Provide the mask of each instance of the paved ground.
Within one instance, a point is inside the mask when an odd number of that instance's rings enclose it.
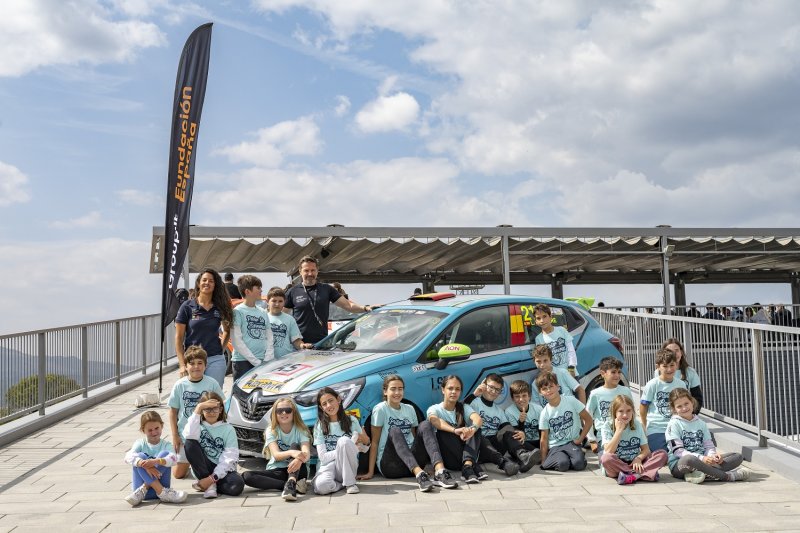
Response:
[[[318,531],[383,530],[417,532],[486,531],[491,527],[509,533],[519,531],[671,531],[800,531],[800,486],[776,473],[755,467],[753,480],[747,483],[709,483],[694,486],[663,474],[662,481],[622,487],[598,474],[596,458],[590,454],[590,469],[579,473],[545,473],[539,470],[509,479],[496,473],[486,482],[453,490],[421,494],[413,482],[376,480],[362,483],[359,495],[306,496],[291,504],[281,500],[278,493],[259,493],[248,488],[241,497],[207,501],[193,491],[184,505],[146,503],[133,510],[122,498],[130,492],[130,467],[122,462],[124,454],[138,435],[139,412],[132,407],[138,392],[153,392],[155,385],[147,385],[0,450],[0,531],[132,531],[143,532],[168,531]],[[189,480],[177,480],[172,486],[191,492]],[[263,461],[249,460],[242,468],[263,467]],[[165,390],[172,386],[169,378]]]

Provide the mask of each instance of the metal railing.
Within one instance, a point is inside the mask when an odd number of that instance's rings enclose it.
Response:
[[[90,390],[110,384],[119,385],[123,378],[138,373],[145,374],[148,368],[159,364],[161,314],[142,316],[0,336],[0,425],[36,411],[43,416],[49,406],[80,395],[87,399]],[[168,358],[174,353],[174,324],[165,333],[165,353]]]
[[[800,327],[800,305],[778,303],[780,304],[715,304],[711,310],[705,305],[694,306],[688,305],[679,306],[671,305],[668,313],[663,312],[666,308],[662,305],[648,306],[613,306],[599,309],[611,309],[619,311],[641,312],[647,314],[668,315],[696,318],[707,318],[706,314],[710,312],[713,317],[731,321]]]
[[[631,385],[642,388],[653,377],[655,368],[655,354],[665,339],[678,338],[684,346],[689,363],[698,371],[702,384],[704,414],[756,434],[762,447],[770,439],[800,449],[800,332],[798,328],[605,310],[592,309],[593,313],[603,327],[622,341]]]

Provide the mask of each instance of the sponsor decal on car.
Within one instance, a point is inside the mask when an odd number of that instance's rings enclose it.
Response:
[[[267,378],[253,378],[239,385],[242,390],[250,390],[261,387],[264,391],[275,392],[279,392],[286,383]]]

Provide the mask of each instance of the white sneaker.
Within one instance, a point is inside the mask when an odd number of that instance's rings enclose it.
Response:
[[[694,470],[696,471],[690,472],[685,474],[684,478],[687,482],[695,484],[700,484],[704,482],[706,478],[706,474],[698,470]]]
[[[135,507],[142,503],[145,497],[149,487],[142,485],[135,490],[125,498],[125,501],[129,503],[130,505]]]
[[[298,494],[303,494],[303,495],[307,493],[308,484],[306,479],[301,479],[296,482],[296,489]]]
[[[741,467],[731,472],[734,481],[748,481],[750,478],[751,472],[748,468]]]
[[[347,487],[346,488],[346,493],[349,494],[358,494],[360,491],[359,487],[355,484],[352,485]]]
[[[203,496],[204,498],[209,499],[217,498],[218,496],[216,483],[215,483],[211,485],[204,491]]]
[[[158,496],[161,501],[165,503],[180,503],[184,502],[187,498],[187,494],[183,491],[176,490],[171,488],[164,488]]]

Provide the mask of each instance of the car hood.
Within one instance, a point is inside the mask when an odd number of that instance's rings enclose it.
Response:
[[[351,368],[393,355],[382,352],[365,352],[332,350],[305,350],[281,359],[267,362],[247,372],[235,384],[246,393],[260,387],[266,395],[298,392],[320,386],[324,379],[335,373],[340,378],[336,382],[357,377],[345,371]]]

